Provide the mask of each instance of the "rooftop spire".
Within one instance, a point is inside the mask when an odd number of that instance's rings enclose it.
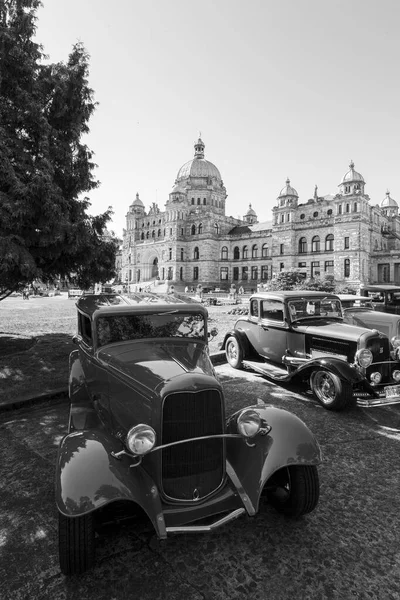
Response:
[[[200,159],[204,158],[204,150],[205,146],[202,140],[201,141],[201,137],[199,137],[197,143],[196,142],[194,146],[195,150],[195,158],[200,158]]]

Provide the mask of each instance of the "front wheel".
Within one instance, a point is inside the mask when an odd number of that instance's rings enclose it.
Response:
[[[94,522],[92,513],[86,515],[75,517],[67,517],[59,512],[59,559],[61,572],[66,575],[72,575],[81,573],[89,569],[93,566],[95,555],[95,545]]]
[[[314,510],[317,505],[319,498],[319,480],[318,471],[316,466],[303,466],[295,465],[280,469],[279,471],[275,472],[264,488],[264,494],[271,505],[279,512],[292,517],[299,517]]]
[[[227,361],[233,368],[237,369],[241,369],[243,366],[243,351],[237,339],[233,335],[226,340],[225,349]]]
[[[341,410],[347,407],[353,400],[352,389],[351,385],[345,381],[341,380],[337,375],[325,370],[320,370],[312,373],[310,380],[310,385],[311,389],[323,407],[329,410]]]

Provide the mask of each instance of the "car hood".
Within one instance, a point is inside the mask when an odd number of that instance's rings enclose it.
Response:
[[[204,343],[195,342],[191,343],[175,341],[138,341],[121,343],[104,347],[98,354],[99,360],[106,362],[113,368],[128,377],[148,387],[153,390],[160,384],[187,373],[213,375],[213,368]]]
[[[370,328],[374,328],[385,334],[390,338],[394,336],[398,335],[400,318],[396,315],[378,311],[358,310],[348,309],[344,311],[344,317],[345,321],[349,322],[361,327]]]
[[[361,336],[365,336],[365,334],[372,334],[371,329],[366,328],[335,321],[336,322],[324,322],[318,325],[312,324],[308,325],[304,324],[300,324],[297,328],[297,330],[308,335],[317,336],[322,336],[327,338],[358,342]]]

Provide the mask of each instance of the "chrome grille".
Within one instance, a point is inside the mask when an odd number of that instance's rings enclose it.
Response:
[[[190,442],[173,446],[162,451],[162,486],[165,495],[172,499],[190,501],[201,499],[208,495],[220,486],[224,475],[224,442],[222,438]],[[166,444],[177,441],[194,437],[209,436],[222,433],[224,428],[222,398],[218,390],[206,390],[198,392],[185,392],[173,394],[166,397],[163,407],[162,444]]]

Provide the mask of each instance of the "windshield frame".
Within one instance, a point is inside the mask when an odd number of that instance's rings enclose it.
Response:
[[[306,297],[290,298],[287,302],[287,310],[291,323],[297,323],[306,320],[336,320],[338,319],[343,320],[343,311],[341,303],[339,299],[325,296],[322,293],[321,296],[313,297],[312,298]],[[329,308],[332,310],[327,310]]]
[[[95,316],[95,333],[98,349],[107,345],[146,340],[151,341],[162,339],[181,340],[187,340],[198,343],[207,343],[207,322],[204,314],[196,311],[190,312],[180,312],[176,310],[147,313],[142,312],[127,314],[108,314]]]

